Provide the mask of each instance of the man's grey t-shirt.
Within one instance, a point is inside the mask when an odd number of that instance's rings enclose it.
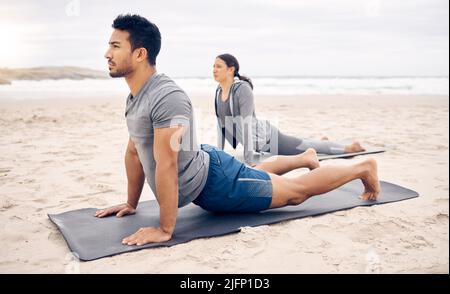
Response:
[[[172,80],[164,74],[155,74],[147,80],[135,98],[130,94],[127,99],[125,115],[130,138],[134,143],[147,180],[153,192],[157,197],[155,177],[156,165],[153,152],[154,134],[154,129],[181,125],[189,127],[182,138],[181,148],[178,155],[179,208],[186,205],[195,199],[204,188],[207,178],[209,166],[209,155],[200,149],[197,143],[195,129],[192,105],[190,100],[186,93]]]

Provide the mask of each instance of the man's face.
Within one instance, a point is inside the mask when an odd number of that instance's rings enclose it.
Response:
[[[129,32],[115,29],[112,34],[109,43],[109,48],[105,54],[105,57],[108,61],[109,71],[110,77],[124,77],[130,74],[133,70],[132,54],[131,45],[129,41]]]

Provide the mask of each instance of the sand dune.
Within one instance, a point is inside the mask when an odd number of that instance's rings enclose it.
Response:
[[[99,71],[86,68],[76,67],[72,67],[65,66],[61,67],[46,67],[24,68],[11,69],[7,68],[0,68],[0,84],[9,84],[13,80],[32,80],[55,79],[76,79],[76,80],[88,78],[101,79],[107,78],[108,76],[106,72]]]
[[[0,85],[6,85],[12,83],[10,81],[2,79],[0,79]]]

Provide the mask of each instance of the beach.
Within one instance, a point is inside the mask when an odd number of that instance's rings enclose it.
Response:
[[[246,227],[239,233],[219,237],[199,239],[171,247],[147,249],[86,262],[76,262],[63,237],[46,215],[90,207],[101,208],[126,201],[127,182],[125,173],[124,158],[128,135],[124,114],[125,96],[96,96],[92,97],[30,100],[0,99],[0,226],[1,234],[0,273],[301,273],[449,273],[449,96],[445,95],[288,95],[281,96],[263,95],[255,97],[257,117],[268,119],[287,134],[316,139],[326,136],[335,141],[358,139],[364,146],[387,149],[386,153],[369,155],[378,161],[380,179],[417,191],[420,196],[414,199],[370,207],[362,207],[260,227]],[[212,97],[201,95],[190,95],[195,111],[198,142],[216,145],[216,122]],[[356,158],[322,161],[322,165],[348,164],[360,161],[370,156],[361,156]],[[140,201],[154,199],[146,183]],[[241,150],[235,151],[228,144],[226,150],[238,156]],[[287,176],[296,176],[305,170],[291,171]]]

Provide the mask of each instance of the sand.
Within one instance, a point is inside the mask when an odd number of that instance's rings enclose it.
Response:
[[[47,214],[88,207],[103,207],[123,202],[126,198],[126,178],[123,158],[128,137],[124,115],[124,97],[98,97],[90,99],[77,99],[24,101],[0,100],[0,248],[0,273],[449,273],[449,96],[286,96],[282,97],[257,97],[257,114],[263,118],[268,118],[285,133],[306,137],[319,138],[324,135],[335,140],[356,138],[367,146],[387,148],[388,152],[371,156],[378,160],[380,179],[398,184],[417,191],[421,197],[412,200],[371,207],[364,207],[254,228],[244,228],[242,232],[221,237],[200,239],[168,248],[147,249],[88,262],[77,262],[73,257],[61,234],[49,220]],[[214,110],[211,97],[191,97],[195,107],[199,142],[212,144],[216,142]],[[321,164],[346,164],[359,161],[366,157],[360,157],[347,160],[325,161]],[[141,200],[153,199],[150,190],[146,185]],[[305,171],[300,170],[287,174],[292,176]]]

